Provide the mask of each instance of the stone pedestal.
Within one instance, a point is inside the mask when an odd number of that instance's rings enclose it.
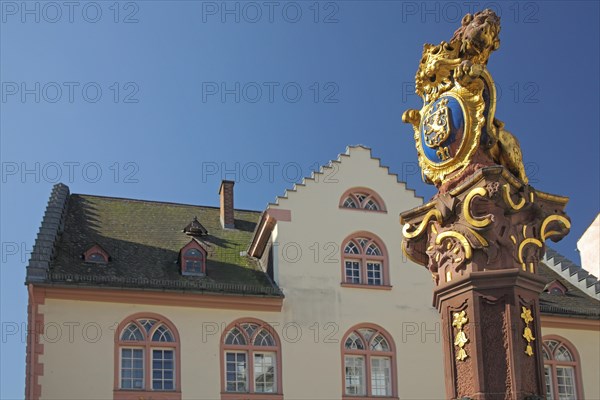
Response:
[[[546,239],[558,241],[568,233],[571,224],[563,211],[568,199],[537,191],[518,180],[502,166],[482,168],[455,188],[424,205],[400,215],[404,226],[403,250],[410,259],[428,268],[436,285],[434,292],[434,303],[441,315],[443,328],[447,399],[466,398],[486,400],[505,399],[532,399],[545,397],[545,388],[539,312],[539,294],[545,286],[536,274],[538,264],[544,253]]]
[[[443,285],[434,291],[434,302],[441,315],[444,341],[446,390],[448,398],[497,399],[524,399],[532,395],[544,395],[543,361],[541,357],[541,338],[538,307],[538,296],[544,285],[535,275],[515,269],[484,272],[473,272],[467,277]],[[530,312],[532,320],[526,324],[522,317],[524,309]],[[526,326],[531,330],[530,343],[523,337]],[[467,321],[459,328],[460,320]],[[460,341],[466,342],[462,347]]]

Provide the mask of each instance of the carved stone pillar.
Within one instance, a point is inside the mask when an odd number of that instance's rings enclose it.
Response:
[[[436,186],[439,192],[432,201],[400,215],[404,228],[403,250],[408,257],[429,269],[435,282],[434,304],[440,312],[443,323],[447,397],[451,399],[466,398],[486,400],[505,399],[535,399],[545,397],[545,386],[538,301],[543,284],[536,274],[539,262],[545,251],[545,239],[558,241],[568,233],[571,223],[563,212],[568,198],[537,191],[528,185],[519,142],[496,117],[496,88],[487,66],[490,55],[499,48],[500,19],[491,9],[472,14],[467,14],[449,42],[442,41],[439,45],[425,44],[415,79],[415,90],[423,100],[422,108],[406,110],[402,120],[413,125],[415,145],[423,180]]]
[[[569,232],[570,222],[563,211],[568,199],[538,191],[522,183],[502,166],[490,166],[479,170],[454,188],[422,206],[403,213],[400,220],[404,223],[403,250],[409,258],[429,269],[435,282],[434,303],[441,315],[443,329],[447,395],[448,399],[467,398],[482,400],[542,398],[545,394],[539,311],[539,294],[545,285],[536,274],[539,261],[545,252],[545,239],[557,241]]]

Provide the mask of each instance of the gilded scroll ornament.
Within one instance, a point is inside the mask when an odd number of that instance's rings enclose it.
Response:
[[[543,249],[543,243],[538,240],[539,239],[531,238],[526,238],[519,244],[518,249],[518,257],[524,271],[528,270],[527,269],[526,266],[526,262],[523,256],[523,252],[526,246],[529,245],[533,245],[539,248],[539,249]],[[529,271],[533,273],[535,271]]]
[[[464,347],[469,340],[463,330],[463,325],[468,324],[468,318],[464,310],[453,314],[453,321],[452,326],[456,328],[457,330],[454,341],[454,345],[458,347],[457,355],[456,356],[456,360],[460,361],[464,361],[468,356],[464,348]]]
[[[487,216],[481,219],[474,217],[471,210],[471,202],[475,196],[487,196],[487,189],[482,187],[478,187],[471,190],[465,198],[463,202],[463,214],[467,222],[472,226],[478,228],[482,228],[487,226],[492,223],[491,217]]]
[[[570,221],[566,218],[562,216],[558,215],[551,215],[545,218],[541,226],[541,237],[543,242],[549,237],[556,235],[562,235],[563,233],[562,231],[552,230],[548,230],[549,224],[553,222],[559,222],[568,230],[571,226]]]
[[[428,212],[423,219],[417,228],[411,231],[411,224],[405,224],[403,228],[403,234],[405,238],[415,238],[421,235],[424,231],[431,219],[435,218],[436,221],[441,222],[442,220],[442,215],[438,210],[434,209]]]
[[[526,203],[526,199],[525,198],[521,198],[518,203],[515,203],[512,199],[510,192],[510,186],[508,183],[503,185],[503,195],[504,199],[509,206],[514,210],[517,211],[521,209]]]
[[[533,321],[531,310],[522,305],[522,310],[521,317],[524,321],[526,325],[524,329],[523,337],[527,342],[527,344],[525,352],[528,356],[532,356],[534,354],[531,344],[535,339],[532,332],[531,328],[529,327],[529,323]]]
[[[455,231],[444,231],[446,232],[439,233],[436,238],[435,242],[438,246],[445,239],[449,238],[453,238],[457,240],[461,245],[464,250],[465,258],[470,259],[472,255],[472,249],[470,244],[463,234]],[[463,260],[458,260],[461,261]]]

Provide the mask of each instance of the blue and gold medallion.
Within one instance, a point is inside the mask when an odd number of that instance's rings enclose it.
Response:
[[[485,105],[481,95],[474,96],[461,87],[455,87],[423,106],[419,113],[420,125],[415,126],[415,140],[424,181],[440,184],[448,175],[465,167],[470,161],[479,144],[484,120],[483,113]]]
[[[421,132],[422,143],[424,143],[423,152],[427,159],[433,163],[442,163],[448,160],[456,154],[457,147],[460,147],[460,142],[462,138],[464,130],[464,118],[463,111],[457,100],[449,96],[445,96],[435,101],[426,113],[422,123]]]

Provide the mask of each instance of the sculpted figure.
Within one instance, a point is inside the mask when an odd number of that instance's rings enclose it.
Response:
[[[424,104],[421,110],[407,110],[403,116],[403,121],[414,125],[415,139],[424,181],[435,184],[442,192],[451,185],[451,181],[482,166],[497,164],[502,165],[523,182],[527,183],[519,142],[512,134],[504,129],[504,123],[494,118],[496,103],[496,91],[494,83],[486,67],[490,54],[499,48],[500,19],[492,10],[484,10],[473,15],[468,14],[463,18],[461,26],[457,29],[449,43],[442,42],[438,45],[426,44],[415,80],[417,93],[423,98]]]

